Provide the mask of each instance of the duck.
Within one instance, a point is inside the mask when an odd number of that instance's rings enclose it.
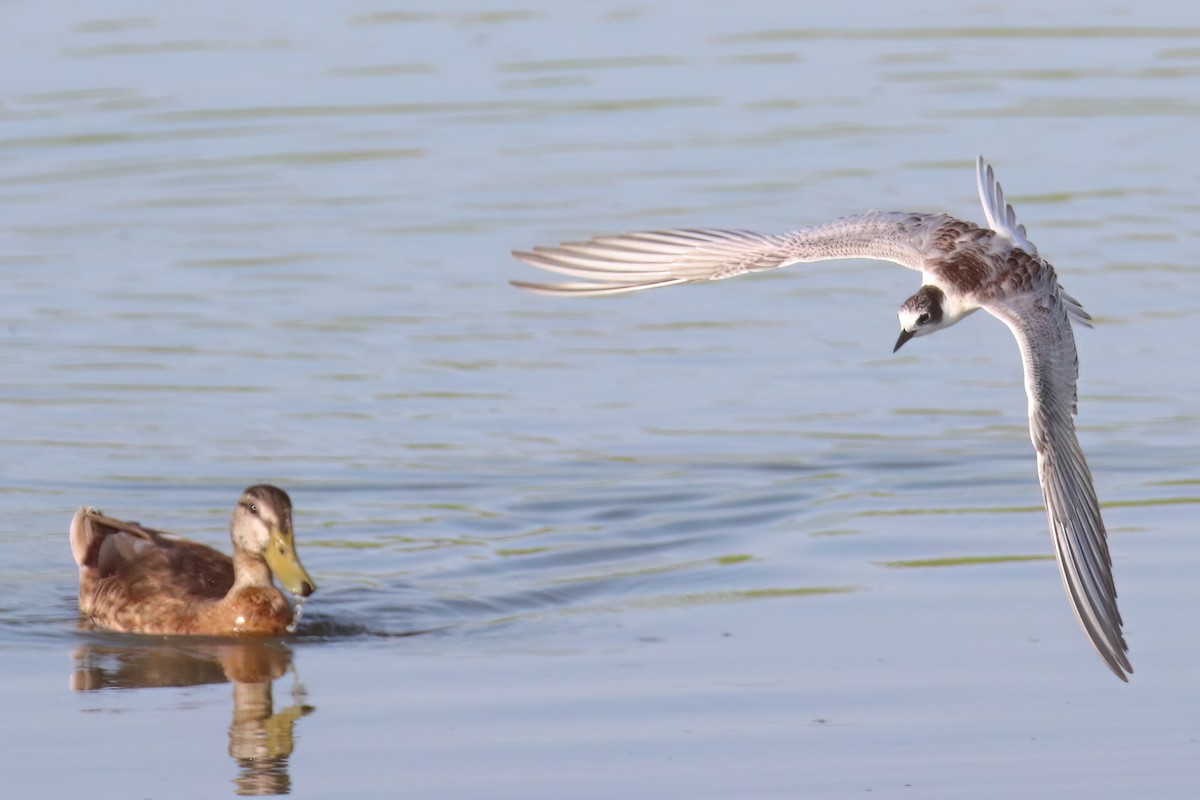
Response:
[[[79,571],[79,612],[95,628],[120,632],[169,635],[276,636],[291,632],[295,616],[291,605],[274,580],[291,594],[306,598],[316,590],[316,584],[303,567],[295,550],[291,499],[283,489],[261,483],[244,489],[233,510],[230,529],[233,557],[180,536],[107,516],[95,508],[83,505],[75,513],[70,526],[70,543]]]

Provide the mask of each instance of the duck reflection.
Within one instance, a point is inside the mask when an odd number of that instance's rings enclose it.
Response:
[[[233,712],[229,732],[229,753],[240,767],[235,782],[237,794],[254,796],[288,794],[291,787],[288,760],[294,748],[293,729],[296,720],[316,709],[304,702],[304,693],[298,682],[292,685],[292,704],[276,713],[272,693],[273,681],[282,676],[291,665],[292,651],[279,640],[202,640],[182,638],[123,644],[85,642],[72,653],[76,664],[69,683],[74,691],[195,686],[229,681],[233,686]]]

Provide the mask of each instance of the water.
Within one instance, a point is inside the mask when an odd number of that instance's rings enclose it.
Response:
[[[7,68],[0,104],[1,442],[0,745],[8,789],[22,796],[200,797],[289,791],[298,797],[832,797],[1193,796],[1200,774],[1194,699],[1198,413],[1197,172],[1200,13],[1173,5],[681,4],[380,5],[107,3],[103,8],[10,1],[0,39]],[[1098,322],[1081,335],[1080,432],[1105,508],[1135,673],[1126,687],[1104,669],[1073,622],[1052,561],[1027,433],[1019,360],[1008,331],[984,314],[891,356],[897,306],[916,286],[912,273],[864,261],[757,276],[726,284],[579,303],[520,294],[505,280],[538,278],[507,251],[606,231],[691,224],[782,231],[868,208],[945,211],[980,220],[971,169],[977,152],[990,158],[1032,237]],[[319,583],[295,638],[275,643],[185,642],[80,631],[66,527],[82,502],[225,547],[229,512],[241,487],[272,480],[293,494],[301,558]]]

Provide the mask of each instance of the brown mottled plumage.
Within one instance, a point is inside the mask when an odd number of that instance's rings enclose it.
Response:
[[[272,573],[289,592],[307,597],[316,587],[301,565],[294,549],[291,502],[285,491],[265,484],[246,488],[235,507],[229,528],[234,552],[232,559],[216,550],[181,537],[108,517],[89,507],[80,507],[71,522],[71,547],[80,571],[79,610],[97,626],[117,631],[161,634],[274,635],[286,633],[294,617],[287,599],[272,581]]]

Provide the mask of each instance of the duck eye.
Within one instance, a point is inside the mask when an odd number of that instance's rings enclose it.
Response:
[[[254,503],[250,503],[246,505],[250,512],[256,515],[258,514],[258,506]]]

